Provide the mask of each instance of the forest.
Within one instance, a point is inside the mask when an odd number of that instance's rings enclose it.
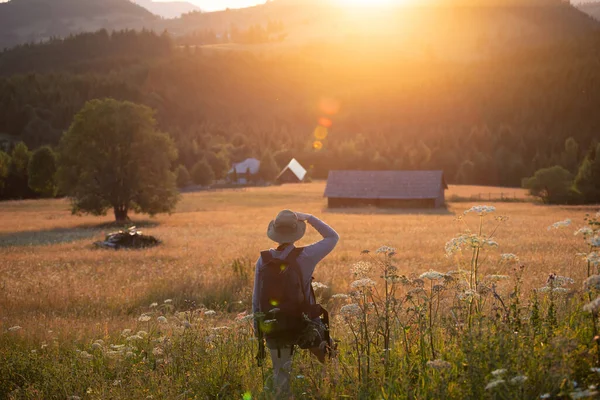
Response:
[[[191,170],[201,158],[210,161],[218,179],[230,163],[271,153],[280,167],[294,157],[311,170],[312,178],[325,178],[329,170],[351,168],[374,169],[443,169],[449,182],[488,185],[516,186],[540,168],[561,165],[573,174],[600,137],[600,33],[593,32],[583,37],[543,45],[491,52],[488,57],[466,63],[438,58],[433,53],[410,59],[362,41],[307,45],[292,52],[212,51],[198,47],[178,45],[168,33],[123,31],[117,32],[98,31],[42,43],[18,46],[0,53],[0,143],[9,154],[17,143],[24,142],[31,151],[45,145],[56,146],[75,115],[88,100],[108,97],[147,105],[155,110],[160,129],[172,136],[180,152],[176,164]]]

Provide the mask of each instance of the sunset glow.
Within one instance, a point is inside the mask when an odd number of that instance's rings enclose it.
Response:
[[[358,7],[378,7],[396,5],[403,5],[412,3],[416,0],[336,0],[339,4],[347,6]]]

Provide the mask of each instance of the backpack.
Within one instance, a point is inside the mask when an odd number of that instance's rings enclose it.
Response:
[[[266,339],[276,343],[278,347],[297,345],[304,341],[302,337],[306,332],[307,328],[315,324],[312,320],[323,314],[324,309],[319,305],[315,304],[311,305],[305,294],[302,272],[297,262],[297,258],[302,252],[304,248],[294,248],[284,260],[274,258],[269,251],[261,252],[263,267],[259,273],[259,283],[258,287],[259,309],[261,316],[258,321],[259,334]]]

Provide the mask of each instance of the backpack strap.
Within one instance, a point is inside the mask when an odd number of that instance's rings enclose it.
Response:
[[[259,254],[261,254],[261,258],[263,262],[263,264],[265,264],[271,261],[273,258],[272,254],[267,250],[268,251],[263,251]]]

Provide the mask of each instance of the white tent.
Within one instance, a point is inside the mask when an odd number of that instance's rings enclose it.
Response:
[[[245,174],[248,170],[253,175],[258,174],[260,167],[260,161],[254,158],[248,158],[242,162],[234,164],[232,168],[230,169],[229,174],[233,173],[235,168],[236,173],[239,175]]]

